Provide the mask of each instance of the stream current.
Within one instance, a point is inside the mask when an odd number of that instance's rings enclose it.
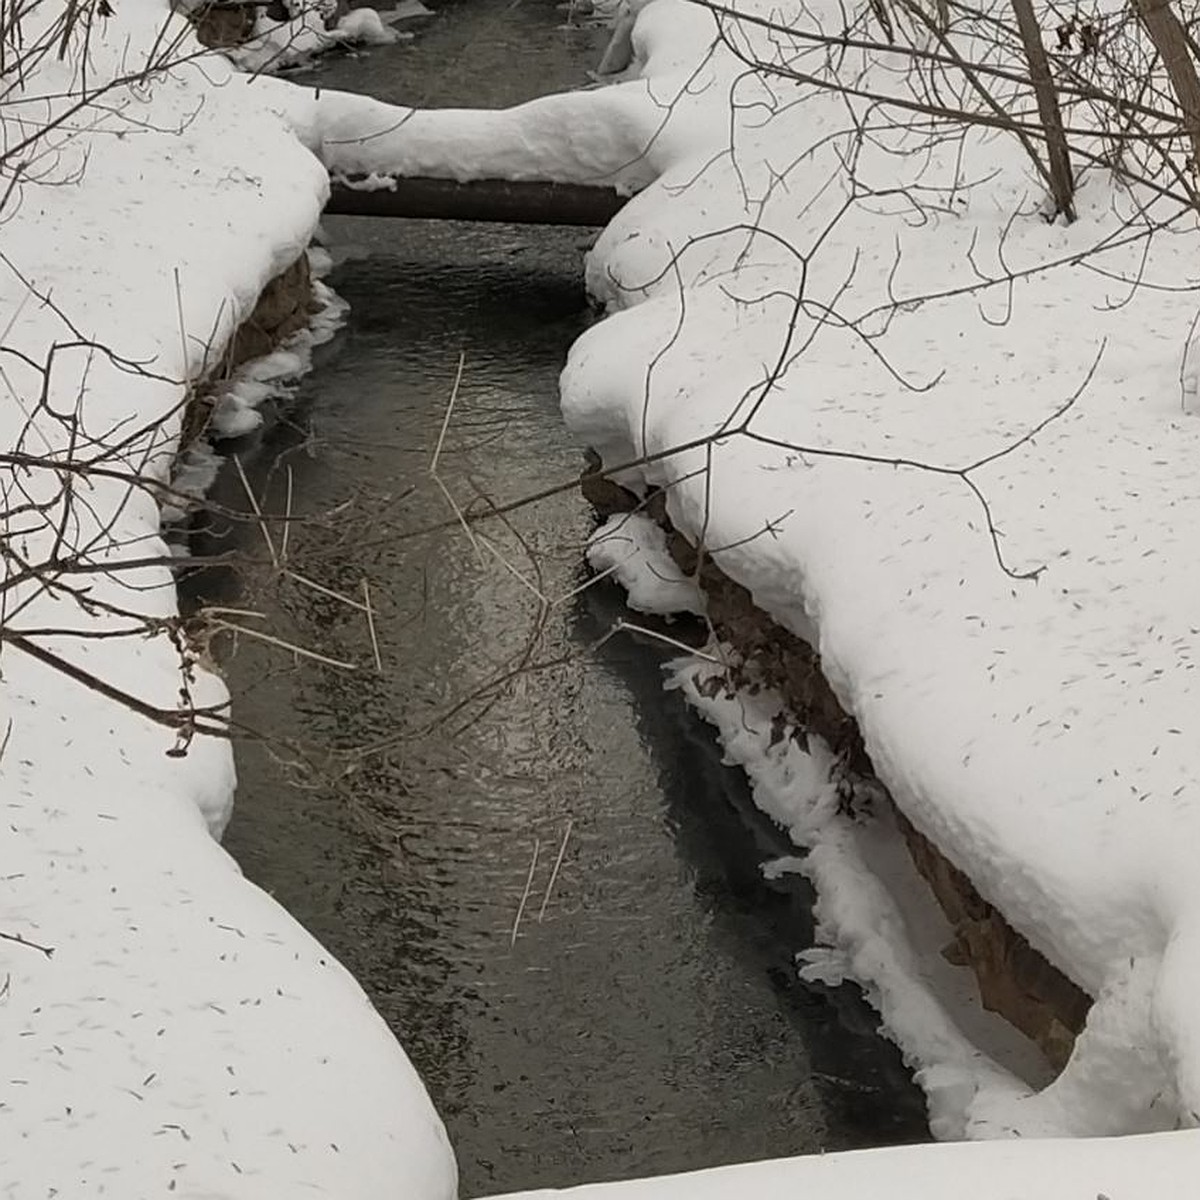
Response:
[[[794,954],[813,944],[812,896],[798,875],[765,881],[760,865],[793,850],[754,806],[741,773],[724,766],[710,732],[661,681],[662,647],[623,635],[595,645],[625,610],[607,583],[583,589],[582,548],[595,519],[574,490],[482,526],[475,545],[454,529],[415,538],[406,533],[454,518],[443,488],[461,505],[507,501],[577,474],[582,460],[557,411],[557,376],[570,344],[591,318],[581,286],[585,231],[331,217],[325,231],[337,266],[329,282],[351,306],[347,327],[321,352],[295,406],[261,439],[237,447],[251,486],[277,511],[293,496],[288,564],[343,600],[303,584],[208,575],[189,584],[192,601],[252,603],[274,635],[359,667],[341,671],[243,638],[224,664],[238,719],[280,741],[238,746],[239,794],[225,844],[251,879],[273,894],[354,973],[407,1049],[444,1117],[460,1163],[462,1196],[685,1170],[727,1162],[927,1139],[923,1100],[854,989],[813,989],[795,979]],[[396,103],[497,107],[583,83],[603,50],[604,31],[575,26],[541,0],[460,0],[417,27],[414,41],[328,62],[299,81],[371,94]],[[240,478],[226,470],[217,498],[244,503]],[[263,552],[252,526],[220,540]]]

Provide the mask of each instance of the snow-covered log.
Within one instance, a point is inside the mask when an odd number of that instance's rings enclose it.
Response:
[[[327,214],[555,225],[605,226],[628,199],[612,188],[575,184],[531,181],[479,180],[462,183],[454,180],[420,178],[388,178],[384,187],[378,185],[384,178],[377,175],[370,180],[377,186],[356,186],[354,179],[334,179],[325,209]]]

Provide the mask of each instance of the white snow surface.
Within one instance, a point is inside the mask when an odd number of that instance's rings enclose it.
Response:
[[[660,177],[669,166],[711,145],[711,128],[719,129],[728,121],[726,97],[714,91],[693,97],[693,105],[705,118],[698,122],[671,122],[671,98],[688,87],[691,59],[702,54],[710,31],[691,20],[680,23],[677,11],[659,13],[660,38],[634,37],[638,63],[648,75],[598,90],[550,95],[506,110],[411,109],[348,93],[293,87],[276,95],[300,135],[336,176],[371,176],[375,187],[395,187],[393,176],[426,176],[463,182],[483,179],[530,180],[602,186],[630,195]]]
[[[644,513],[616,514],[604,522],[589,538],[586,554],[589,564],[597,573],[610,575],[626,590],[628,607],[640,612],[668,616],[681,613],[704,614],[705,608],[704,597],[695,581],[683,575],[669,553],[665,533],[657,523]]]
[[[1190,547],[1200,511],[1191,287],[1200,241],[1190,210],[1082,170],[1077,223],[1047,222],[1040,184],[1018,146],[986,127],[943,141],[880,127],[857,143],[847,113],[868,103],[752,73],[716,35],[713,15],[682,0],[656,0],[638,13],[624,82],[493,114],[416,110],[229,73],[213,56],[128,93],[121,134],[79,133],[51,160],[63,187],[24,186],[4,244],[13,266],[46,290],[77,329],[154,368],[154,377],[76,349],[58,353],[51,397],[69,412],[84,381],[88,436],[174,412],[184,388],[270,276],[304,250],[326,192],[325,171],[385,179],[396,174],[604,183],[638,194],[603,234],[588,262],[589,287],[612,314],[579,339],[562,378],[566,418],[633,489],[667,486],[670,517],[786,627],[811,640],[896,802],[1033,944],[1098,1000],[1067,1071],[1048,1088],[988,1057],[906,972],[904,941],[881,938],[889,896],[854,904],[857,844],[822,851],[820,747],[778,769],[767,739],[725,743],[810,853],[805,870],[826,872],[821,918],[836,952],[807,966],[860,979],[921,1072],[944,1135],[1111,1134],[1200,1123],[1200,878],[1190,864],[1200,825],[1195,662],[1200,567]],[[0,929],[56,947],[53,958],[4,942],[5,1076],[0,1112],[10,1193],[161,1194],[174,1174],[183,1196],[340,1195],[451,1195],[454,1171],[441,1128],[405,1058],[351,981],[202,835],[226,820],[233,774],[225,747],[197,738],[186,759],[165,758],[165,731],[50,673],[7,647],[0,715],[13,719],[0,770],[10,829]],[[1046,1180],[1117,1196],[1195,1157],[1193,1134],[1160,1139],[887,1152],[692,1176],[688,1194],[768,1194],[804,1177],[829,1195],[868,1193],[867,1163],[896,1183],[912,1163],[923,1198],[959,1193],[966,1168],[993,1195],[1055,1195]],[[167,708],[181,684],[177,654],[158,636],[136,642],[54,638],[55,650]],[[161,547],[157,506],[115,481],[92,477],[80,532],[97,557]],[[38,360],[68,325],[6,269],[0,300],[7,344]],[[126,0],[93,48],[110,72],[145,45],[164,12],[153,0]],[[166,617],[175,607],[163,568],[96,582],[96,597]],[[732,43],[824,73],[825,53],[743,26]],[[26,627],[75,621],[90,633],[121,623],[42,596],[18,613]],[[842,5],[743,2],[744,11],[840,30]],[[171,415],[163,432],[131,438],[123,455],[166,475],[178,427]],[[900,88],[893,63],[853,50],[841,56],[865,91]],[[36,372],[11,360],[3,384],[26,403],[37,391]],[[43,416],[26,437],[63,449],[64,426]],[[221,685],[199,670],[192,692],[219,704]],[[23,424],[13,404],[0,411],[10,446]],[[52,63],[35,85],[58,91]],[[1170,232],[1149,236],[1147,212]]]
[[[798,1197],[841,1200],[961,1200],[965,1194],[989,1200],[1139,1200],[1186,1194],[1194,1169],[1200,1134],[1191,1133],[1077,1141],[1050,1139],[948,1144],[878,1149],[755,1162],[671,1176],[525,1192],[494,1200],[653,1200],[794,1200]]]
[[[388,45],[400,39],[402,35],[384,22],[381,16],[375,9],[361,8],[348,11],[337,23],[337,30],[355,43],[365,45]]]
[[[714,18],[671,0],[644,11],[636,30],[653,88],[671,96],[681,75],[692,80],[667,117],[664,144],[708,138],[671,162],[608,226],[589,258],[589,286],[613,313],[578,340],[563,376],[563,408],[574,431],[614,465],[653,456],[622,476],[631,487],[668,486],[669,514],[783,625],[813,640],[841,703],[857,719],[876,769],[904,812],[1032,944],[1098,1000],[1069,1067],[1053,1088],[1021,1094],[984,1085],[961,1098],[960,1127],[969,1134],[1118,1133],[1200,1121],[1200,878],[1193,861],[1200,834],[1200,705],[1195,668],[1200,567],[1191,546],[1200,512],[1200,425],[1185,386],[1200,237],[1192,211],[1083,169],[1075,224],[1047,221],[1041,188],[1018,144],[986,128],[941,141],[883,128],[856,146],[843,95],[751,75],[725,47],[708,50]],[[744,10],[840,31],[840,5],[747,5]],[[863,91],[897,94],[895,64],[852,51],[848,64]],[[819,74],[824,49],[773,47],[766,32],[750,29],[733,38]],[[1037,436],[970,473],[999,532],[993,546],[981,498],[955,470],[994,456],[1046,422]],[[692,59],[657,77],[658,41],[691,48]],[[1151,237],[1134,208],[1143,202],[1168,231]],[[725,431],[709,448],[669,451]],[[725,123],[711,121],[714,95],[723,98]]]
[[[315,1196],[444,1200],[455,1193],[455,1166],[440,1122],[406,1056],[350,975],[268,897],[248,883],[214,839],[228,817],[235,777],[228,743],[199,736],[184,757],[170,757],[171,732],[37,662],[9,642],[0,658],[0,793],[5,829],[0,887],[0,932],[53,949],[0,941],[0,1192],[7,1197],[75,1196],[233,1198]],[[327,174],[263,99],[269,94],[209,54],[141,85],[108,91],[89,122],[69,122],[33,148],[49,148],[7,209],[0,277],[0,328],[4,328],[0,448],[87,461],[103,453],[105,468],[168,477],[187,384],[246,313],[266,281],[305,251],[327,191]],[[170,711],[187,679],[167,636],[99,637],[176,613],[173,580],[164,565],[112,574],[71,576],[90,587],[89,600],[129,610],[129,618],[24,585],[5,594],[4,636],[20,633],[105,682]],[[165,554],[158,506],[145,491],[96,473],[79,478],[68,539],[93,564]],[[179,54],[200,54],[188,31],[155,0],[124,0],[93,30],[87,72],[92,86],[139,61],[165,21],[180,35]],[[20,114],[27,134],[63,111],[78,59],[49,57],[28,81]],[[34,563],[53,548],[46,524],[27,511],[2,530],[7,549]],[[4,495],[53,502],[54,474],[0,465]],[[226,691],[214,676],[197,666],[189,686],[196,703],[222,705]],[[56,343],[45,409],[35,410],[43,363]],[[8,556],[2,578],[11,581],[20,561]],[[123,359],[111,358],[81,342],[105,344]]]

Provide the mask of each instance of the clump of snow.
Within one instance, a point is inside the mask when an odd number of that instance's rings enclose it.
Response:
[[[254,27],[250,38],[241,45],[225,48],[222,52],[243,71],[254,73],[280,71],[305,65],[334,47],[354,45],[387,45],[409,36],[391,28],[374,8],[358,8],[347,13],[331,28],[327,23],[337,6],[300,4],[284,21],[272,19],[262,7],[256,11]]]
[[[269,17],[264,8],[256,10],[252,35],[242,44],[224,49],[223,53],[241,70],[252,73],[273,72],[303,65],[348,39],[327,28],[323,15],[316,9],[307,6],[282,22]]]
[[[381,1197],[397,1185],[419,1200],[449,1200],[455,1189],[454,1162],[441,1124],[404,1053],[351,977],[273,901],[247,882],[214,839],[227,821],[235,779],[228,740],[197,735],[179,756],[173,730],[109,696],[123,692],[168,722],[181,710],[181,691],[219,717],[229,699],[220,681],[167,633],[177,607],[154,483],[168,479],[188,391],[272,277],[297,258],[314,233],[328,176],[270,104],[271,89],[242,77],[194,42],[186,24],[156,0],[123,0],[89,31],[86,83],[100,102],[63,125],[80,85],[78,44],[63,58],[46,54],[21,82],[19,100],[39,166],[8,195],[0,286],[0,324],[4,329],[0,446],[77,464],[74,490],[62,493],[59,469],[0,464],[0,492],[46,505],[14,514],[0,532],[5,607],[0,635],[0,788],[7,829],[0,894],[0,1007],[6,1032],[0,1098],[0,1193],[16,1196],[294,1196]],[[21,565],[73,554],[72,591],[23,575]],[[95,91],[169,45],[175,58],[146,80]],[[52,7],[44,4],[25,27],[29,38]]]
[[[665,533],[657,523],[644,514],[635,512],[615,515],[602,524],[589,539],[586,553],[589,564],[599,573],[611,575],[626,590],[628,607],[640,612],[668,616],[680,613],[704,614],[704,598],[695,581],[683,575],[669,553]]]
[[[385,23],[377,11],[370,8],[358,8],[347,12],[337,23],[336,30],[348,40],[359,45],[387,45],[400,40],[403,35]]]
[[[165,525],[183,520],[192,506],[192,501],[204,496],[216,481],[224,460],[214,449],[206,438],[198,438],[177,456],[171,475],[169,499],[164,501],[161,508],[161,520]]]
[[[311,367],[313,349],[329,341],[343,324],[348,305],[321,279],[332,269],[332,261],[326,250],[312,245],[307,249],[314,310],[307,325],[286,338],[273,352],[243,364],[215,386],[208,399],[213,404],[208,428],[176,457],[171,477],[169,499],[163,503],[161,513],[164,524],[180,521],[190,509],[190,501],[205,496],[225,459],[213,448],[210,438],[234,438],[256,431],[263,423],[261,406],[270,401],[285,401],[294,396],[300,381]]]
[[[771,689],[735,690],[726,664],[737,660],[731,647],[712,645],[702,657],[681,658],[670,665],[668,686],[680,689],[690,704],[716,726],[728,761],[746,770],[757,805],[782,826],[806,854],[785,869],[798,869],[813,882],[817,895],[817,939],[827,948],[806,952],[801,976],[835,986],[848,979],[864,983],[868,997],[881,1014],[882,1029],[900,1045],[928,1097],[930,1125],[935,1135],[947,1139],[994,1134],[1000,1127],[975,1114],[982,1096],[999,1103],[1029,1096],[1048,1076],[1036,1053],[1001,1019],[979,1011],[970,970],[946,963],[937,952],[954,934],[902,852],[893,853],[899,836],[893,828],[854,819],[845,801],[847,782],[824,740],[787,723],[783,698]]]
[[[387,104],[372,98],[333,91],[295,88],[274,93],[273,101],[335,176],[427,176],[464,182],[483,179],[532,180],[611,187],[629,195],[648,185],[698,142],[696,128],[664,119],[675,100],[689,94],[697,81],[687,61],[711,33],[708,24],[698,25],[688,6],[679,3],[678,22],[667,18],[673,36],[655,42],[634,38],[639,61],[655,71],[653,83],[644,77],[601,90],[547,96],[510,109],[487,111],[455,109],[422,110]],[[719,128],[727,120],[723,96],[698,87],[694,98]]]
[[[300,380],[310,370],[313,349],[331,339],[343,323],[348,306],[318,276],[330,270],[329,255],[323,251],[310,251],[314,312],[309,324],[289,337],[271,353],[243,364],[215,391],[212,418],[212,432],[219,437],[238,437],[259,428],[262,423],[261,407],[267,400],[283,400],[293,395]]]

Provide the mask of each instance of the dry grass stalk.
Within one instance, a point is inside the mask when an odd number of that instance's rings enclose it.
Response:
[[[555,882],[563,862],[569,837],[573,826],[573,819],[569,817],[563,837],[542,901],[537,918],[538,923],[541,924],[545,916]]]
[[[540,851],[540,838],[535,837],[532,856],[524,888],[511,931],[510,940],[510,947],[515,946],[520,925],[530,893]]]

